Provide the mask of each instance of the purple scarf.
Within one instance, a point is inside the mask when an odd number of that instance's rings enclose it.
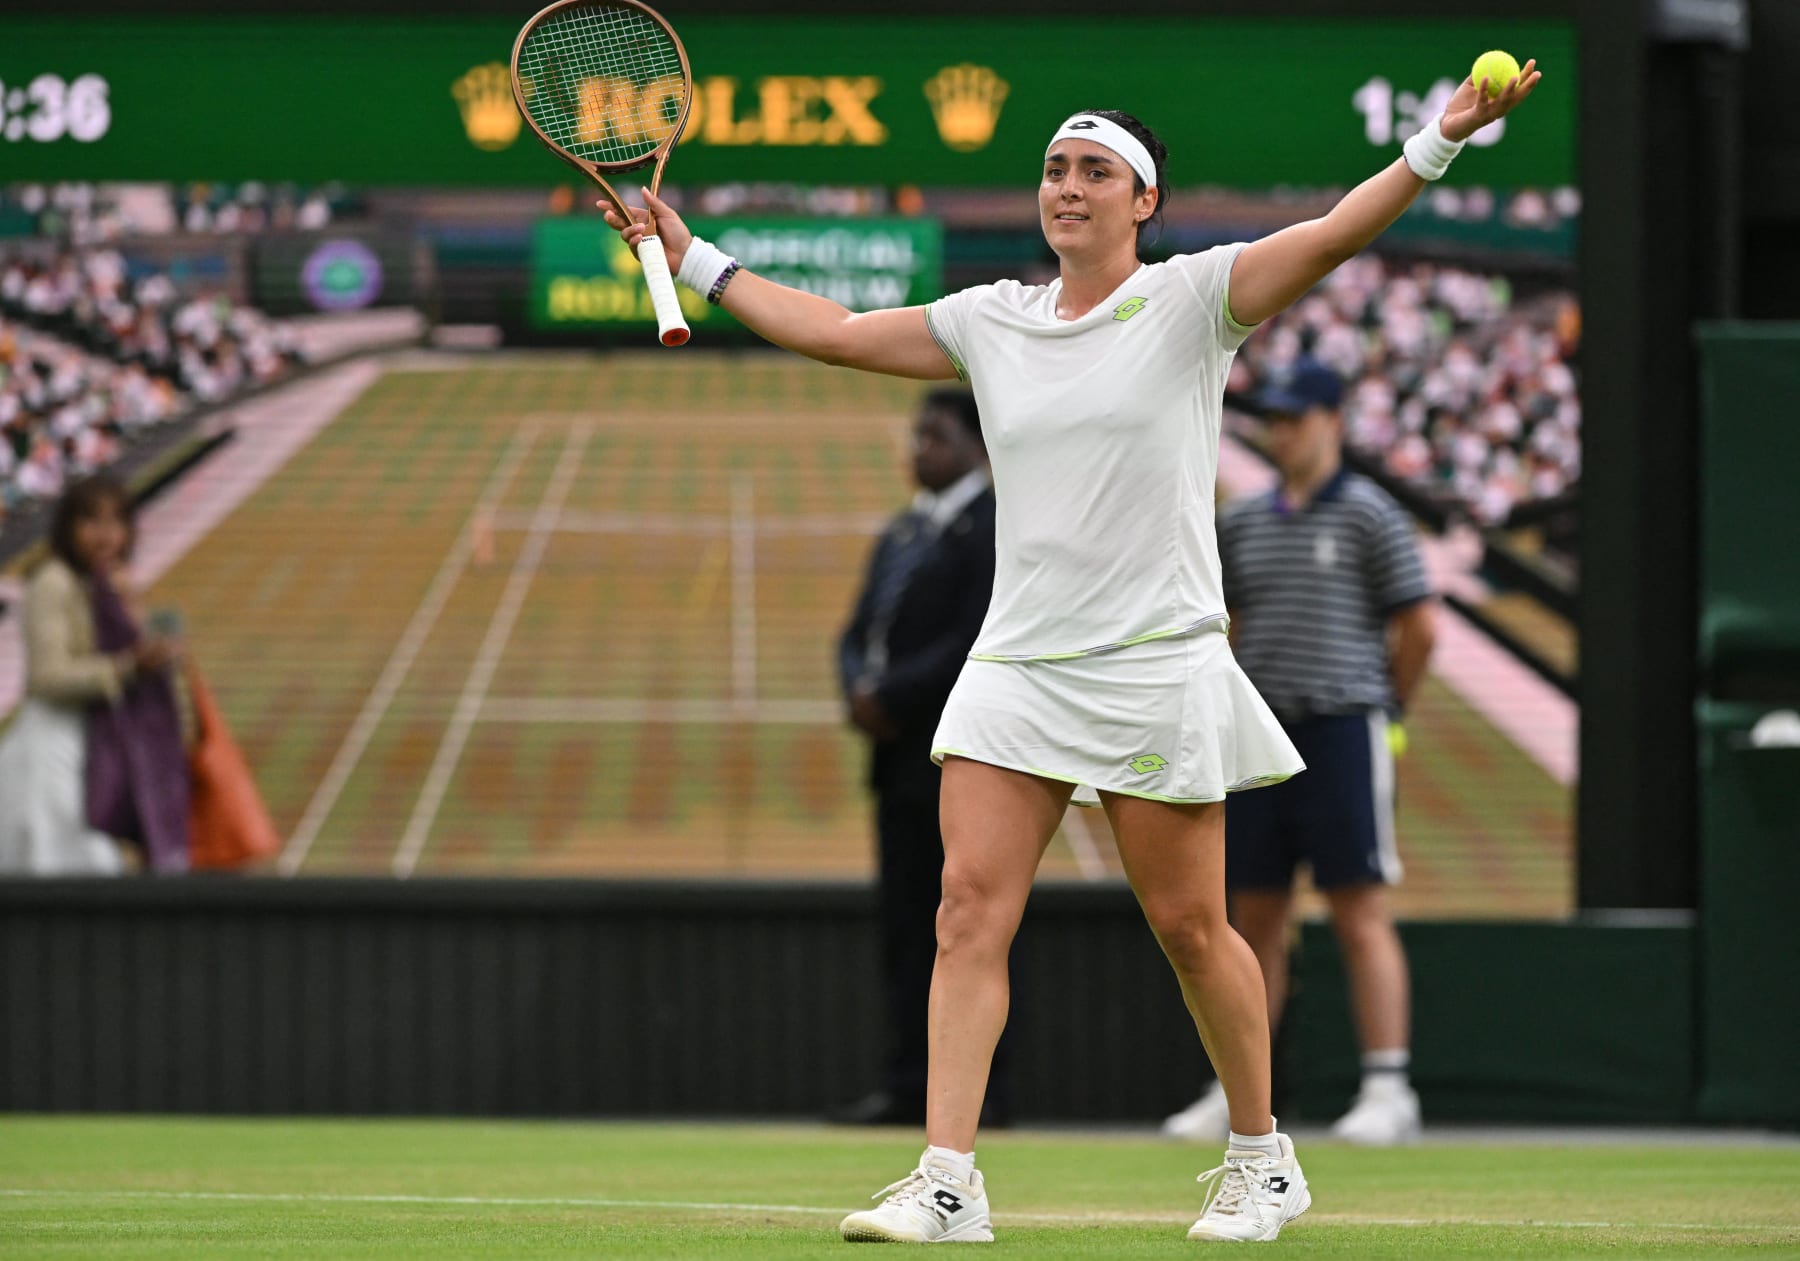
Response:
[[[89,824],[113,837],[137,842],[144,849],[149,869],[159,873],[187,871],[189,864],[190,775],[170,678],[161,673],[140,673],[127,682],[116,701],[92,703],[87,713],[86,813]],[[142,635],[117,593],[105,578],[95,575],[89,585],[97,651],[111,655],[134,648]]]

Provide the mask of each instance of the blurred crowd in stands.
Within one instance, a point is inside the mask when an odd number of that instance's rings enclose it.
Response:
[[[36,258],[0,250],[0,511],[23,500],[53,500],[67,480],[108,465],[140,432],[290,373],[303,359],[291,333],[256,311],[213,294],[183,297],[165,274],[130,276],[124,256],[111,249],[66,251]]]
[[[1308,351],[1340,373],[1348,384],[1344,408],[1346,442],[1353,451],[1451,512],[1487,526],[1506,526],[1527,506],[1560,499],[1573,491],[1581,473],[1580,408],[1576,359],[1580,336],[1579,309],[1571,290],[1551,289],[1521,302],[1507,278],[1453,267],[1364,255],[1341,266],[1317,289],[1274,320],[1262,336],[1250,339],[1234,365],[1230,390],[1250,394],[1268,373]]]
[[[253,233],[268,230],[314,230],[326,227],[339,212],[347,194],[337,185],[306,189],[291,185],[248,181],[240,184],[94,183],[22,184],[0,189],[0,220],[17,233],[64,241],[81,248],[115,242],[127,237],[159,236],[176,233],[205,234]]]

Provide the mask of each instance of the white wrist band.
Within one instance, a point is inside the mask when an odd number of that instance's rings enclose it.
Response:
[[[713,289],[726,270],[735,260],[712,244],[696,236],[689,243],[676,279],[704,297],[710,296]]]
[[[1406,141],[1403,147],[1403,156],[1409,167],[1417,176],[1427,181],[1436,181],[1444,175],[1451,162],[1464,147],[1466,141],[1452,142],[1442,135],[1439,118],[1434,118],[1426,127]]]

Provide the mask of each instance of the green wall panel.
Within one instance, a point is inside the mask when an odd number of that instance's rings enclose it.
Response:
[[[1800,919],[1792,908],[1792,892],[1800,880],[1800,748],[1793,745],[1794,710],[1800,709],[1800,549],[1793,546],[1796,486],[1800,484],[1800,428],[1794,424],[1795,399],[1800,398],[1800,324],[1717,323],[1700,327],[1702,422],[1699,647],[1709,694],[1696,704],[1700,755],[1700,894],[1704,1033],[1699,1111],[1708,1120],[1760,1124],[1800,1124],[1800,1073],[1795,1072],[1795,1047],[1800,1044]]]
[[[1414,1079],[1429,1124],[1434,1121],[1680,1122],[1692,1118],[1697,1038],[1693,930],[1678,913],[1642,920],[1547,923],[1414,923],[1402,925],[1414,986]],[[1328,926],[1309,923],[1302,934],[1295,1002],[1293,1098],[1308,1121],[1328,1121],[1342,1112],[1355,1092],[1360,1072],[1342,963]]]

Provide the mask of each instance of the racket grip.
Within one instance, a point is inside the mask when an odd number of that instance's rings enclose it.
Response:
[[[658,323],[659,339],[664,346],[679,346],[689,341],[690,331],[680,309],[674,282],[669,269],[665,251],[658,236],[645,236],[639,240],[638,256]]]

